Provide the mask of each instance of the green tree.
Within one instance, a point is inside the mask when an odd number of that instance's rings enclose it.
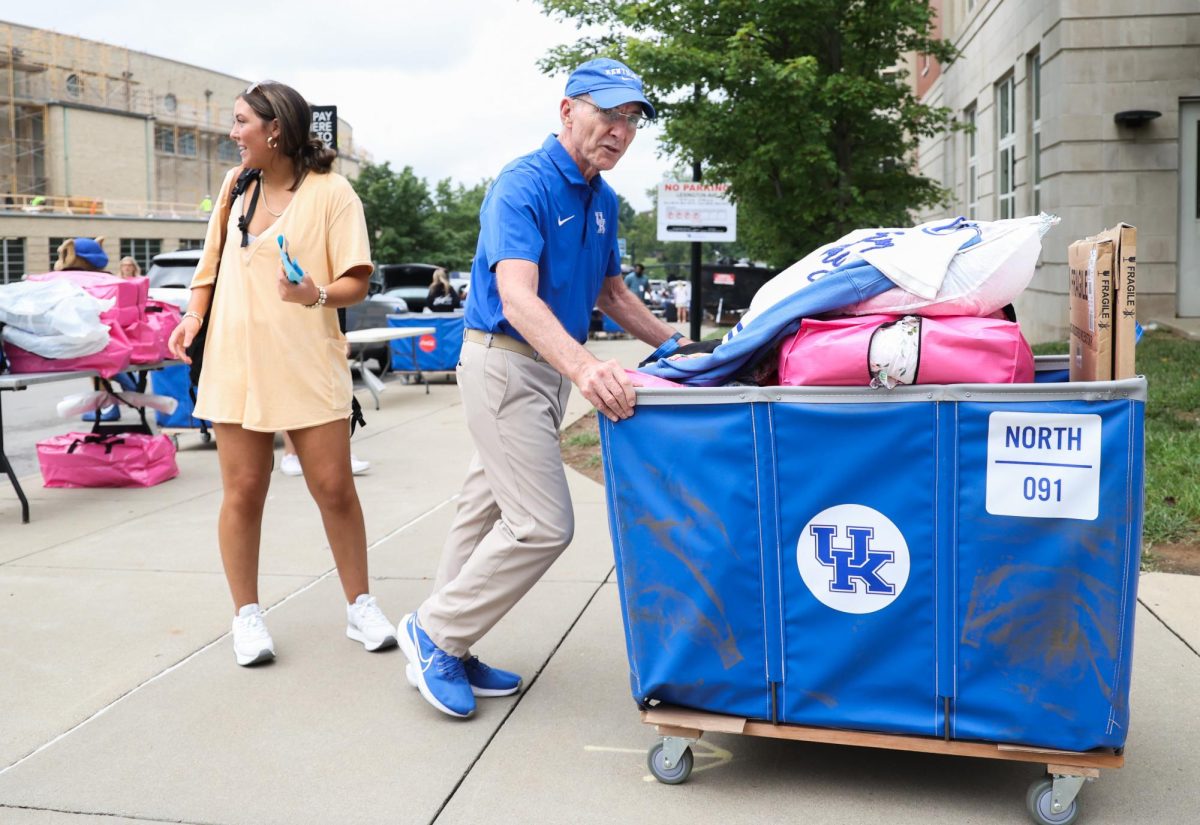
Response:
[[[398,263],[422,260],[423,254],[435,246],[432,222],[434,203],[425,180],[417,177],[409,165],[399,172],[392,171],[388,162],[381,164],[365,164],[352,184],[363,204],[374,260],[381,263]]]
[[[940,203],[946,195],[935,182],[913,173],[908,162],[920,139],[952,127],[950,110],[920,104],[898,65],[908,51],[928,54],[947,64],[955,56],[951,43],[931,37],[932,10],[923,0],[539,0],[545,13],[605,32],[553,49],[541,64],[544,71],[568,71],[588,56],[605,55],[622,59],[642,76],[664,122],[663,148],[679,162],[701,161],[707,179],[728,181],[739,208],[739,238],[752,255],[782,266],[856,227],[908,224],[910,210]]]
[[[430,222],[433,246],[423,260],[441,265],[449,269],[469,270],[475,251],[480,228],[479,223],[479,211],[491,180],[486,179],[468,188],[461,184],[455,185],[447,178],[437,183],[433,193],[433,209]]]

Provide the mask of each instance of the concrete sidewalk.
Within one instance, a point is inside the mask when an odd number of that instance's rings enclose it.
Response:
[[[1043,769],[1029,765],[715,735],[695,745],[697,769],[683,787],[662,786],[649,777],[644,758],[656,735],[639,721],[629,684],[602,487],[569,470],[577,518],[576,540],[541,583],[477,648],[483,659],[525,674],[527,687],[518,697],[481,700],[476,718],[461,723],[435,712],[406,683],[399,651],[368,654],[345,638],[343,600],[318,516],[301,480],[275,475],[264,525],[260,591],[279,656],[272,666],[236,668],[228,641],[230,602],[215,543],[220,487],[214,450],[186,437],[179,455],[180,478],[148,490],[44,490],[36,474],[25,479],[34,521],[23,527],[12,491],[0,493],[0,821],[20,825],[103,823],[610,823],[614,822],[1023,823],[1025,788]],[[1089,825],[1200,822],[1200,578],[1148,573],[1141,578],[1127,763],[1082,791],[1080,821]],[[373,591],[394,622],[427,595],[470,450],[455,384],[435,382],[430,391],[393,382],[353,448],[374,467],[356,482],[367,518]],[[593,342],[595,352],[633,364],[646,348],[630,341]],[[585,413],[588,404],[575,392],[570,416]]]

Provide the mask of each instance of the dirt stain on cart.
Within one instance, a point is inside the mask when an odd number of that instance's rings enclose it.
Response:
[[[664,585],[656,585],[640,589],[631,600],[629,612],[632,625],[642,631],[648,626],[655,626],[664,649],[674,649],[673,638],[681,634],[696,644],[714,649],[720,657],[723,666],[726,670],[744,661],[728,625],[722,630],[687,594]]]
[[[959,641],[966,647],[997,650],[1007,666],[1044,675],[1091,672],[1103,696],[1111,702],[1114,696],[1111,672],[1119,643],[1115,634],[1118,595],[1112,587],[1093,576],[1063,567],[1050,568],[1025,564],[1007,564],[975,579]],[[1022,689],[1034,701],[1036,687],[1026,684]],[[1052,705],[1045,709],[1058,712]]]
[[[724,632],[718,631],[716,622],[709,619],[697,602],[679,591],[671,591],[689,602],[693,615],[698,616],[704,625],[711,626],[713,638],[717,640],[716,648],[726,669],[740,662],[743,658],[726,615],[725,605],[718,592],[695,561],[676,544],[672,536],[680,522],[672,520],[658,520],[644,514],[636,520],[636,524],[651,531],[655,538],[656,545],[682,564],[716,610],[724,627]],[[697,638],[708,638],[710,634],[702,633]]]

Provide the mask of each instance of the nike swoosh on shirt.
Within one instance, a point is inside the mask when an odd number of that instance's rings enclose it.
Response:
[[[558,218],[558,225],[561,226],[575,217],[575,215],[573,214],[565,218]]]

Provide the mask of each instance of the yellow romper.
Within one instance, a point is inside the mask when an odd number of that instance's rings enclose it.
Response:
[[[210,285],[220,268],[209,316],[203,368],[197,391],[196,416],[218,423],[236,423],[249,430],[271,432],[307,428],[350,416],[352,382],[335,308],[309,308],[282,300],[277,293],[280,263],[277,235],[286,237],[290,254],[315,284],[326,287],[355,266],[372,267],[363,206],[347,179],[335,173],[308,173],[283,214],[244,249],[236,220],[242,214],[244,194],[233,203],[221,251],[220,210],[214,210],[192,287]],[[219,196],[224,203],[236,181],[236,169],[227,173]]]

